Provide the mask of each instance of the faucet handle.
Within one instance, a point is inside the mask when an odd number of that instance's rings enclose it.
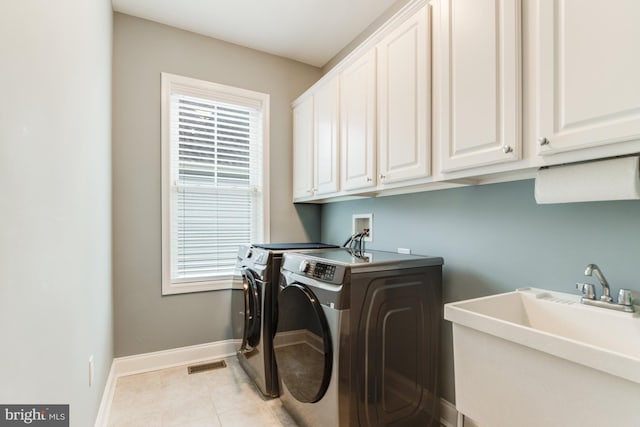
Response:
[[[632,306],[633,304],[633,295],[631,290],[627,289],[620,289],[618,296],[618,304],[628,306]]]
[[[576,283],[576,289],[580,290],[583,295],[583,298],[588,299],[595,300],[596,298],[595,291],[595,287],[593,284],[587,283]]]

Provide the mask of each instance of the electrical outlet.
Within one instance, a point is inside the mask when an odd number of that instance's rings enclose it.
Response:
[[[89,387],[91,387],[93,383],[94,379],[94,359],[93,355],[90,355],[89,360]]]

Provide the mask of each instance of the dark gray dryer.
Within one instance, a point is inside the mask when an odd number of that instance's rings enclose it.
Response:
[[[275,333],[275,326],[277,287],[283,253],[292,250],[318,250],[324,248],[333,248],[337,246],[321,243],[260,243],[262,244],[244,245],[239,248],[237,264],[237,275],[242,278],[242,289],[232,291],[232,306],[235,310],[232,319],[232,326],[235,334],[243,338],[237,350],[237,356],[242,367],[265,397],[277,397],[279,393],[277,370],[273,352],[273,337]]]
[[[278,303],[278,321],[274,347],[281,384],[281,399],[285,407],[301,425],[310,427],[327,426],[439,426],[439,408],[438,369],[442,298],[441,293],[442,258],[405,255],[370,250],[363,256],[357,256],[345,248],[312,253],[285,253],[283,262]]]

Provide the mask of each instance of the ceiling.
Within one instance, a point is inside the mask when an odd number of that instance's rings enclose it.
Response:
[[[324,65],[394,4],[398,0],[179,0],[112,0],[113,10],[194,32],[236,44],[292,59],[318,67]]]

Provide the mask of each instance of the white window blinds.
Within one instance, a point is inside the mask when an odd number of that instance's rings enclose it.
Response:
[[[263,141],[263,102],[228,92],[231,88],[224,91],[214,91],[182,84],[172,84],[169,99],[169,222],[170,282],[175,285],[230,282],[234,273],[239,244],[264,240]]]

